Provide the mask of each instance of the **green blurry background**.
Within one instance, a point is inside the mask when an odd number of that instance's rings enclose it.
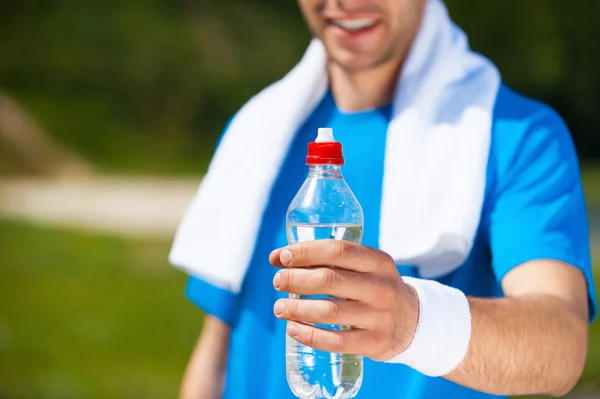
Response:
[[[128,200],[141,180],[149,188],[140,195],[150,197],[175,192],[163,183],[172,179],[185,185],[188,200],[204,172],[222,125],[250,96],[285,73],[299,59],[309,39],[295,3],[272,0],[169,0],[125,1],[24,0],[0,2],[0,255],[0,398],[175,398],[182,371],[202,324],[202,314],[182,296],[186,276],[167,265],[172,223],[157,235],[102,225],[88,219],[75,223],[60,212],[79,208],[86,197],[72,187],[91,187],[111,199],[109,209],[123,203],[122,220],[135,213]],[[495,61],[509,86],[555,106],[570,126],[581,158],[583,179],[589,204],[593,251],[600,262],[600,147],[600,53],[600,2],[593,0],[572,2],[447,0],[452,17],[469,33],[473,47]],[[594,324],[586,371],[577,397],[600,398],[600,329]],[[181,215],[183,200],[147,211],[147,224],[170,212]],[[111,190],[98,182],[112,179],[122,182]],[[49,204],[44,215],[26,204]]]

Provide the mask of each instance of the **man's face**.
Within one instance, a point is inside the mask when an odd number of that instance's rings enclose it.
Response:
[[[399,60],[404,56],[416,34],[419,27],[425,5],[427,0],[298,0],[302,12],[313,34],[323,42],[331,60],[345,69],[353,71],[374,67],[390,61]]]

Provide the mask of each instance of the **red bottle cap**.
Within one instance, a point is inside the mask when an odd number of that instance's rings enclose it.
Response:
[[[344,159],[342,153],[342,147],[341,143],[337,142],[333,139],[333,133],[331,128],[319,128],[317,138],[315,141],[308,144],[308,154],[305,162],[309,165],[327,164],[340,165],[344,165]]]

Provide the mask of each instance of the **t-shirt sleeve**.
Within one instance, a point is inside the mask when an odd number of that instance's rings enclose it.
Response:
[[[201,309],[206,313],[219,319],[230,326],[234,327],[237,316],[239,305],[239,293],[234,293],[226,289],[220,287],[198,277],[190,276],[188,279],[185,291],[185,295],[190,301]]]
[[[508,144],[496,153],[509,154],[495,159],[497,167],[489,214],[489,237],[494,271],[499,281],[513,268],[527,261],[538,259],[551,259],[561,261],[580,269],[587,280],[590,308],[590,320],[595,319],[597,312],[597,302],[592,272],[587,214],[577,155],[569,131],[560,117],[552,109],[544,108],[531,120],[528,128],[516,140],[514,131],[503,132],[512,137],[504,141]]]
[[[185,290],[185,294],[188,299],[206,313],[219,319],[231,326],[234,326],[237,317],[239,306],[239,293],[235,293],[197,276],[189,276]],[[215,150],[219,145],[221,140],[231,121],[231,118],[225,126],[216,143]],[[185,262],[180,253],[177,257],[179,263]],[[188,262],[194,262],[190,258]],[[180,264],[177,266],[185,266]]]

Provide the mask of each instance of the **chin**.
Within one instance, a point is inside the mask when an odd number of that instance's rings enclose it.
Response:
[[[354,71],[358,71],[373,68],[381,64],[385,57],[372,54],[360,53],[343,49],[329,51],[331,61],[338,65],[345,70]]]

